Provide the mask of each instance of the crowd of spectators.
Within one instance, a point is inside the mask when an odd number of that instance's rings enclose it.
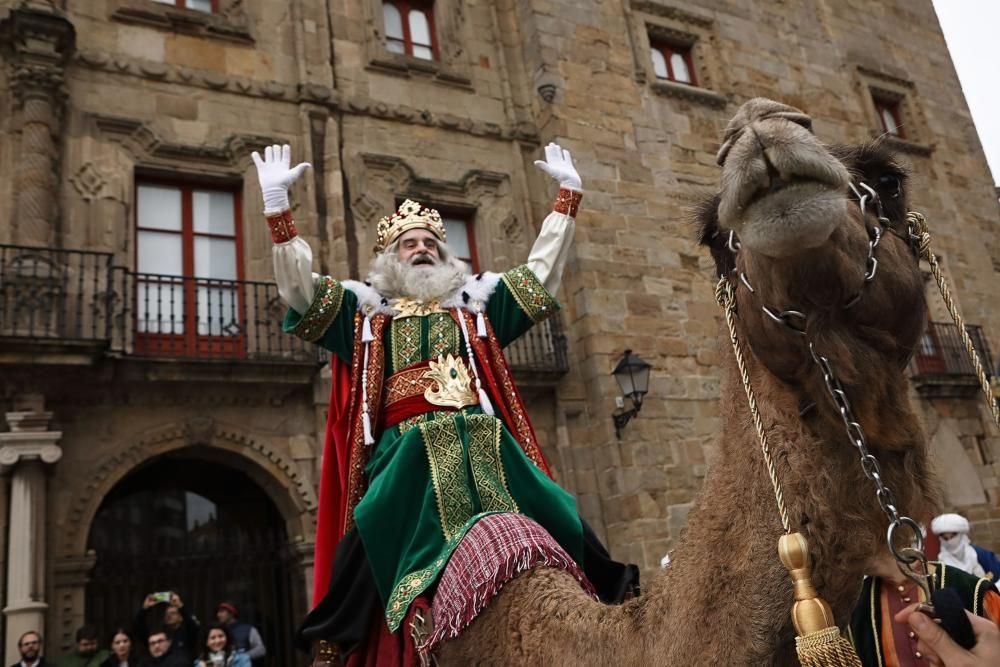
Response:
[[[42,635],[31,630],[18,639],[18,648],[23,659],[12,667],[262,667],[267,650],[257,628],[239,620],[239,610],[232,602],[224,601],[218,604],[215,611],[215,622],[203,626],[174,591],[147,594],[130,627],[116,627],[109,636],[102,638],[95,625],[85,624],[77,630],[74,650],[54,659],[44,657]]]

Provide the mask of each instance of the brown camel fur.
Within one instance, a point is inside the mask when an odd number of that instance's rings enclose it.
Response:
[[[809,338],[832,361],[902,513],[919,519],[931,515],[939,496],[928,464],[926,438],[909,398],[905,367],[921,335],[926,312],[921,275],[906,238],[905,174],[885,146],[825,147],[813,137],[807,115],[777,103],[760,99],[747,102],[730,122],[720,157],[722,172],[720,193],[700,209],[701,242],[709,247],[721,275],[743,270],[756,291],[737,287],[738,328],[793,526],[808,538],[814,561],[814,582],[844,628],[857,596],[867,562],[886,548],[887,521],[806,348],[805,338],[768,319],[760,306],[803,311]],[[796,664],[790,615],[793,586],[775,551],[783,530],[724,325],[723,427],[717,455],[669,567],[655,575],[642,596],[615,607],[591,601],[571,577],[555,569],[534,569],[511,581],[460,637],[443,644],[438,654],[442,665],[741,665]],[[876,223],[872,205],[865,220],[847,181],[876,187],[891,223],[877,249],[878,269],[874,282],[864,283],[869,236],[865,226]],[[743,245],[737,256],[726,249],[732,229]],[[844,308],[860,292],[860,301]]]

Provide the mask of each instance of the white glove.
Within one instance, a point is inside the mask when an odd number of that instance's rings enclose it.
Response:
[[[545,160],[536,160],[534,164],[559,183],[561,187],[582,191],[582,185],[580,177],[573,164],[570,151],[562,149],[557,143],[549,143],[545,148]]]
[[[282,146],[276,145],[265,147],[265,156],[263,160],[258,152],[254,151],[252,157],[257,169],[259,181],[263,196],[265,213],[277,213],[289,208],[288,189],[307,168],[312,166],[308,163],[301,163],[290,169],[290,146],[286,144]]]

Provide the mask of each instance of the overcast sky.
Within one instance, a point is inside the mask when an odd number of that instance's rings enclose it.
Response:
[[[993,175],[994,183],[1000,182],[1000,32],[1000,0],[932,0],[968,104]]]

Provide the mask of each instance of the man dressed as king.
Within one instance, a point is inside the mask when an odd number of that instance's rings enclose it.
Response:
[[[364,283],[313,274],[311,246],[297,234],[288,203],[288,188],[310,165],[291,166],[289,146],[273,146],[253,155],[264,198],[265,215],[272,233],[275,270],[280,295],[289,307],[284,323],[285,330],[332,352],[333,384],[321,476],[315,563],[314,608],[298,633],[304,646],[322,643],[352,664],[375,664],[372,653],[409,637],[401,629],[417,599],[432,600],[438,580],[461,541],[481,520],[502,515],[526,517],[542,527],[602,600],[617,603],[637,584],[637,568],[615,563],[578,514],[574,498],[553,481],[502,351],[508,344],[560,309],[555,297],[572,240],[576,213],[582,198],[581,182],[569,152],[551,143],[536,165],[560,184],[559,193],[524,264],[506,272],[473,274],[448,246],[440,213],[409,199],[378,223],[375,253]],[[391,662],[407,663],[402,649]]]

